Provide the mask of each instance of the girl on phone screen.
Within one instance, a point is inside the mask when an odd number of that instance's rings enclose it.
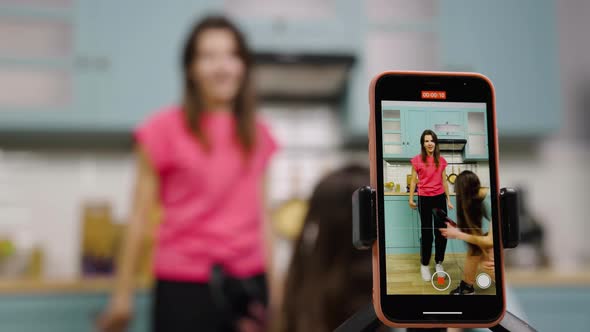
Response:
[[[435,266],[436,272],[444,272],[443,264],[445,255],[447,240],[437,229],[446,227],[443,221],[433,217],[432,209],[437,208],[442,209],[446,214],[447,208],[454,209],[449,197],[446,169],[447,161],[440,154],[437,135],[431,130],[427,129],[423,131],[420,139],[421,153],[411,159],[412,169],[409,197],[409,206],[413,209],[418,208],[421,222],[421,246],[420,250],[421,264],[420,272],[423,280],[427,282],[431,280],[432,274],[429,266],[431,258],[433,236],[435,243]],[[418,183],[418,203],[414,202],[414,192]]]
[[[474,284],[478,268],[481,262],[482,269],[487,272],[493,279],[495,275],[493,269],[494,264],[493,255],[493,236],[491,223],[488,232],[483,232],[483,218],[490,220],[490,209],[488,201],[485,199],[488,194],[488,190],[481,187],[479,178],[476,174],[470,171],[463,171],[458,176],[455,183],[455,187],[457,202],[457,228],[447,222],[447,228],[440,229],[440,233],[447,239],[458,239],[467,242],[468,250],[465,261],[462,279],[459,286],[450,292],[452,295],[469,295],[474,294]]]

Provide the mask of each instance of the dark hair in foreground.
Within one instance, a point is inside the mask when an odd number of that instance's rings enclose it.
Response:
[[[293,258],[288,272],[282,309],[278,319],[279,324],[278,331],[297,332],[332,331],[356,311],[371,301],[372,278],[371,261],[371,252],[356,250],[352,244],[352,193],[358,188],[370,183],[368,168],[357,166],[348,166],[329,174],[322,179],[316,187],[309,202],[309,209],[302,232],[295,244]]]

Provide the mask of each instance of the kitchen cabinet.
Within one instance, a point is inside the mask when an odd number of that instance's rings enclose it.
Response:
[[[310,52],[324,54],[344,53],[345,54],[356,53],[363,41],[360,26],[364,18],[358,14],[363,4],[356,1],[340,0],[319,3],[312,0],[297,1],[279,0],[272,1],[264,0],[226,0],[223,9],[235,18],[246,33],[253,49],[283,53],[306,53]],[[241,11],[240,7],[250,9]]]
[[[465,138],[465,110],[443,110],[434,112],[426,112],[422,109],[417,107],[401,107],[385,106],[382,111],[383,113],[383,158],[387,160],[409,160],[421,152],[420,139],[422,132],[426,129],[433,129],[437,134],[439,139],[452,138]]]
[[[420,227],[417,211],[410,209],[408,205],[408,196],[385,196],[384,212],[385,220],[385,243],[386,253],[412,253],[419,252],[420,248],[417,233]]]
[[[473,108],[466,109],[450,108],[425,112],[425,110],[418,107],[405,107],[383,106],[383,141],[385,145],[383,154],[384,160],[399,160],[406,161],[420,153],[420,136],[425,129],[431,129],[435,131],[439,139],[466,139],[467,143],[463,152],[464,161],[470,162],[488,160],[488,145],[487,122],[484,110]]]
[[[276,5],[269,6],[279,11],[269,12],[268,6],[254,6],[242,15],[234,15],[253,49],[282,53],[355,54],[358,60],[352,68],[346,94],[342,104],[345,126],[351,137],[366,139],[368,114],[367,91],[372,65],[366,52],[368,39],[378,47],[380,39],[368,38],[372,34],[415,36],[402,39],[409,42],[424,37],[428,42],[418,43],[435,47],[424,61],[423,69],[466,70],[478,71],[490,77],[496,88],[499,135],[528,135],[549,134],[559,126],[559,94],[555,18],[553,4],[548,0],[477,2],[465,0],[443,0],[433,8],[417,10],[417,19],[404,20],[405,15],[397,15],[395,19],[371,20],[364,1],[336,0],[320,5],[317,13],[299,9],[296,15]],[[162,6],[154,1],[75,0],[71,1],[11,1],[0,4],[0,20],[59,22],[57,45],[65,45],[57,55],[37,54],[34,58],[0,52],[0,85],[4,90],[28,93],[4,93],[5,99],[0,98],[0,131],[26,132],[30,131],[127,132],[151,112],[159,107],[178,101],[181,91],[179,72],[179,52],[187,32],[196,17],[214,11],[238,14],[242,11],[230,9],[245,1],[173,0]],[[21,81],[13,80],[15,68],[21,68]],[[397,69],[401,63],[392,63],[386,68]],[[299,6],[311,8],[311,2],[307,0]],[[44,3],[63,4],[51,8]],[[23,41],[34,39],[18,38]]]
[[[39,331],[54,332],[69,332],[94,331],[94,323],[108,302],[108,295],[104,293],[77,293],[73,294],[20,295],[5,295],[0,297],[0,330],[15,332],[35,332]],[[150,324],[150,297],[148,293],[136,294],[134,319],[128,331],[134,332],[148,331]]]
[[[72,2],[55,2],[51,3],[33,2],[23,3],[10,2],[0,4],[0,34],[3,41],[0,50],[0,88],[3,92],[0,96],[0,129],[21,128],[45,122],[50,126],[56,122],[55,118],[69,114],[73,122],[78,114],[72,111],[79,105],[79,96],[91,80],[83,80],[89,73],[81,70],[82,62],[76,62],[76,37],[79,30],[76,26],[77,8]]]
[[[488,152],[487,120],[484,112],[470,111],[465,113],[465,121],[467,124],[467,143],[464,152],[464,161],[485,161],[489,159]]]
[[[51,50],[57,49],[57,55],[38,52],[33,56],[3,52],[9,47],[0,47],[0,86],[17,93],[4,93],[0,98],[0,132],[33,133],[43,132],[56,133],[129,133],[132,128],[156,109],[178,101],[182,92],[181,77],[179,70],[180,54],[186,36],[196,19],[211,12],[230,12],[240,2],[205,0],[198,1],[174,0],[163,6],[153,1],[78,0],[74,1],[53,1],[58,4],[52,7],[41,1],[9,2],[0,5],[0,34],[12,31],[3,22],[13,21],[22,24],[32,22],[31,26],[52,27],[51,23],[57,23],[55,31],[47,34],[48,29],[38,29],[36,33],[39,38],[26,47],[35,48],[48,43]],[[321,15],[282,16],[272,12],[268,15],[258,15],[268,9],[251,11],[252,16],[238,14],[234,18],[247,37],[252,50],[261,51],[331,54],[340,53],[354,54],[361,40],[357,31],[359,2],[339,0],[325,4],[325,13]],[[17,42],[25,45],[29,38],[18,38]],[[267,2],[268,7],[281,8]],[[25,68],[15,75],[15,69]]]
[[[129,17],[139,18],[140,5],[126,11],[126,6],[115,2],[81,0],[77,1],[59,1],[53,6],[43,2],[12,2],[0,5],[0,18],[2,33],[21,41],[23,52],[8,52],[0,50],[0,71],[10,72],[10,85],[3,83],[3,96],[11,96],[0,100],[0,131],[20,133],[91,132],[96,131],[105,132],[127,130],[138,120],[132,115],[133,109],[118,109],[115,101],[125,99],[119,97],[126,93],[139,105],[161,94],[147,93],[143,98],[137,98],[131,91],[146,91],[145,87],[160,74],[154,69],[152,80],[135,81],[135,89],[120,90],[120,83],[140,78],[133,70],[133,66],[124,66],[114,54],[127,51],[123,45],[132,46],[133,42],[127,40],[123,30],[117,30],[117,15],[125,15],[127,25]],[[148,64],[145,60],[158,49],[152,45],[155,50],[149,53],[147,47],[136,51],[149,55],[141,57],[130,54],[136,63]],[[23,38],[20,34],[10,33],[11,29],[17,29],[30,38]],[[160,68],[156,63],[152,63],[154,68]],[[117,80],[119,75],[127,79]]]
[[[433,41],[436,46],[435,70],[479,72],[489,77],[495,86],[498,129],[500,136],[527,137],[552,134],[560,127],[560,95],[556,17],[554,2],[549,0],[497,1],[440,0],[433,15],[422,15],[411,24],[400,24],[400,19],[390,20],[387,26],[372,26],[390,33],[405,32],[435,31]],[[367,73],[373,65],[367,64],[368,56],[362,56],[356,76],[351,93],[348,108],[347,123],[354,136],[366,138],[368,113],[367,92],[372,73]],[[426,60],[423,64],[413,65],[413,70],[430,70],[430,64]],[[387,68],[393,70],[398,68],[399,63],[391,61]],[[363,34],[370,34],[371,30],[362,25]],[[365,21],[365,25],[370,25],[371,21]],[[400,53],[408,50],[401,48]],[[363,53],[362,45],[359,54]]]
[[[382,112],[383,126],[382,130],[383,134],[382,140],[383,142],[383,154],[385,159],[400,157],[405,155],[406,142],[404,134],[406,125],[403,120],[402,113],[399,109],[384,108]]]
[[[406,148],[404,156],[409,159],[422,152],[421,151],[420,137],[422,133],[427,127],[428,117],[428,113],[418,110],[406,110],[405,113],[406,125],[408,129],[406,132]]]
[[[383,111],[383,158],[387,160],[408,160],[420,152],[420,143],[419,138],[426,125],[428,114],[421,111],[402,108],[393,110],[392,107],[384,107]]]
[[[442,111],[429,112],[429,120],[427,128],[432,129],[437,135],[439,139],[459,139],[465,137],[464,120],[464,111],[454,111],[442,110]]]
[[[506,0],[492,1],[442,0],[439,4],[439,33],[441,65],[443,70],[472,71],[479,72],[489,77],[495,86],[496,106],[499,136],[520,136],[547,135],[559,128],[560,118],[560,88],[559,84],[557,32],[554,0],[532,0],[514,1]]]

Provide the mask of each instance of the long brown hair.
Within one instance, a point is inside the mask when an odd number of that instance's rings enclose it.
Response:
[[[455,182],[455,186],[457,209],[457,226],[464,232],[474,235],[482,235],[482,218],[487,217],[483,205],[484,198],[479,194],[481,186],[479,178],[475,173],[466,170],[460,173],[457,177]],[[477,246],[472,244],[467,244],[473,254],[477,254],[481,253],[481,249]]]
[[[423,163],[426,164],[427,156],[428,155],[426,150],[424,146],[425,136],[429,134],[432,138],[432,139],[435,144],[435,148],[433,153],[434,161],[437,169],[439,167],[440,159],[440,151],[438,143],[438,138],[434,131],[430,130],[431,129],[427,129],[425,130],[424,130],[420,138],[421,150],[421,158]]]
[[[289,332],[299,332],[332,331],[356,311],[371,301],[371,252],[355,250],[352,244],[352,194],[357,188],[369,184],[369,169],[359,166],[348,166],[332,173],[323,178],[316,187],[310,200],[308,212],[303,229],[296,243],[294,253],[288,273],[281,315],[278,320],[278,331]]]
[[[182,67],[184,78],[184,91],[183,110],[186,124],[193,135],[208,149],[209,143],[200,126],[200,118],[205,111],[199,85],[191,77],[191,68],[198,55],[199,40],[204,31],[212,29],[223,29],[232,33],[235,40],[237,54],[244,64],[245,69],[244,78],[239,90],[234,104],[233,111],[236,121],[236,135],[245,152],[250,152],[254,146],[255,134],[254,116],[255,100],[251,79],[252,58],[243,35],[233,23],[223,16],[208,16],[196,23],[185,42],[182,57]]]

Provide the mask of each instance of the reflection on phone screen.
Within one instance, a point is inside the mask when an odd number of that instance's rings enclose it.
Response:
[[[493,265],[493,249],[491,237],[490,174],[485,103],[414,101],[382,101],[382,147],[387,294],[496,295]]]

